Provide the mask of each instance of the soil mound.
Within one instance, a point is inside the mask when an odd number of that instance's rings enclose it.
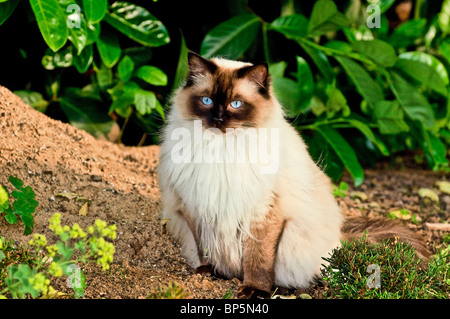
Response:
[[[228,289],[236,286],[235,282],[218,280],[196,276],[179,255],[179,248],[163,230],[159,218],[160,206],[156,170],[159,146],[129,147],[96,139],[87,133],[72,126],[52,119],[33,109],[4,87],[0,87],[0,185],[9,186],[8,176],[12,175],[21,179],[35,191],[39,205],[34,217],[35,223],[34,233],[46,234],[49,239],[48,219],[56,212],[60,212],[62,223],[70,225],[76,222],[83,227],[92,224],[98,218],[117,225],[117,238],[114,243],[116,248],[112,270],[106,275],[95,265],[86,266],[86,297],[97,298],[144,298],[172,280],[190,291],[192,298],[222,298]],[[32,236],[23,236],[23,224],[11,225],[0,215],[0,235],[13,239],[22,244],[27,243]],[[58,195],[66,192],[91,200],[86,217],[78,214],[84,202]],[[61,281],[61,286],[56,288],[65,291],[65,283]]]

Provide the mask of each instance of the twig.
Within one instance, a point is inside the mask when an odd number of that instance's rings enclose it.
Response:
[[[425,225],[428,229],[432,230],[449,231],[450,231],[450,224],[432,223],[425,223]]]

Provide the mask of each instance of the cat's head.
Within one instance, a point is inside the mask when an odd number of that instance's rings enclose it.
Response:
[[[177,93],[175,102],[183,117],[187,119],[201,119],[204,128],[218,128],[225,133],[227,128],[256,127],[263,127],[279,103],[274,103],[267,64],[253,64],[217,58],[207,60],[194,53],[190,52],[188,56],[189,71],[185,84]]]

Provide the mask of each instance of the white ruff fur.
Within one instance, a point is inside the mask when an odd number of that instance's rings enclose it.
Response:
[[[229,143],[223,133],[216,136],[205,135],[208,139],[195,139],[194,122],[181,116],[178,105],[172,105],[162,139],[160,162],[158,170],[163,205],[162,218],[168,219],[167,229],[181,243],[182,253],[192,267],[198,267],[200,263],[193,235],[187,222],[180,213],[180,209],[186,214],[200,233],[200,245],[207,260],[221,273],[229,277],[243,277],[243,241],[251,235],[250,226],[265,218],[276,198],[280,213],[286,221],[278,246],[275,262],[275,285],[286,287],[299,288],[309,286],[314,276],[319,274],[323,256],[327,257],[331,250],[340,244],[340,230],[343,218],[332,194],[329,180],[313,161],[309,155],[303,141],[291,125],[284,119],[281,105],[276,102],[277,110],[263,127],[278,129],[279,137],[276,144],[272,145],[270,138],[263,138],[257,135],[258,142],[266,143],[266,149],[273,160],[277,160],[278,170],[271,174],[264,174],[262,168],[263,164],[259,162],[239,162],[233,161],[218,163],[195,162],[198,155],[211,151],[236,158],[236,146]],[[186,163],[174,162],[172,152],[174,148],[183,148]],[[192,139],[173,137],[172,133],[181,127],[190,133]],[[246,149],[246,159],[251,156],[249,149]],[[244,134],[242,130],[234,134]]]

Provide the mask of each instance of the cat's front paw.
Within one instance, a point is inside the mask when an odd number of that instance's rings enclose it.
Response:
[[[204,264],[206,265],[202,265],[196,268],[196,273],[205,276],[211,276],[213,274],[214,270],[213,266],[210,264]]]
[[[270,292],[253,287],[254,286],[242,285],[237,293],[237,297],[243,299],[258,299],[256,298],[262,299],[266,299],[270,298],[271,294]]]

